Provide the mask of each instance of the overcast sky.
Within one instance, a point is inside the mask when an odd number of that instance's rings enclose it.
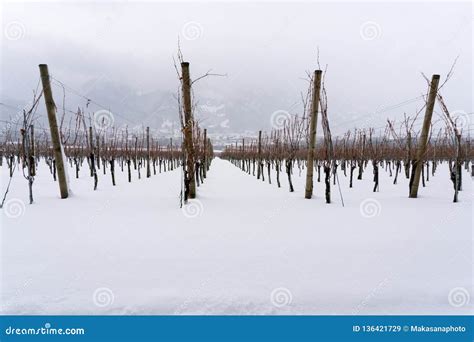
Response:
[[[178,85],[172,59],[176,53],[178,36],[186,60],[190,61],[192,77],[197,77],[210,69],[217,73],[226,73],[227,77],[210,78],[196,84],[195,96],[216,97],[214,104],[225,106],[227,98],[238,99],[243,103],[260,101],[264,104],[257,118],[264,127],[275,110],[300,111],[300,93],[308,87],[304,79],[307,71],[317,68],[316,53],[319,46],[321,65],[328,65],[326,84],[329,97],[329,117],[336,133],[356,124],[359,117],[382,110],[373,121],[374,125],[384,122],[386,117],[400,117],[405,110],[410,114],[423,103],[415,101],[403,107],[388,111],[382,109],[426,93],[426,83],[419,73],[438,73],[445,77],[455,59],[459,55],[454,75],[443,91],[448,107],[454,111],[472,112],[472,40],[473,11],[471,3],[438,2],[408,3],[309,2],[299,3],[292,2],[266,3],[238,2],[229,4],[214,2],[209,3],[115,2],[88,1],[71,3],[48,2],[2,3],[2,63],[1,101],[28,100],[38,81],[38,63],[48,63],[52,75],[76,89],[82,89],[91,80],[104,78],[119,86],[125,85],[140,94],[155,91],[175,93]],[[234,108],[225,114],[235,121],[241,113]]]

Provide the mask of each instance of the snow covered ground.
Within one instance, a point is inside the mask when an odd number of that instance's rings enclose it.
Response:
[[[215,159],[205,183],[198,190],[198,198],[181,210],[179,206],[180,169],[127,183],[125,174],[118,172],[117,187],[112,187],[110,178],[99,173],[99,190],[94,192],[86,166],[81,170],[80,179],[73,178],[74,172],[70,169],[72,197],[63,201],[46,165],[41,163],[34,186],[35,205],[27,205],[27,181],[16,171],[6,208],[1,211],[1,313],[6,314],[474,314],[472,286],[472,180],[466,170],[459,204],[452,204],[453,193],[446,164],[440,166],[436,174],[420,192],[420,199],[408,199],[408,180],[401,174],[397,186],[381,168],[380,192],[372,193],[371,167],[364,173],[364,180],[355,180],[353,189],[348,189],[348,180],[339,172],[345,204],[341,206],[337,190],[333,188],[334,204],[325,204],[323,183],[315,183],[315,199],[303,199],[305,173],[295,170],[295,193],[290,193],[283,173],[281,189],[246,174],[225,160]],[[6,186],[7,168],[2,169],[2,195]]]

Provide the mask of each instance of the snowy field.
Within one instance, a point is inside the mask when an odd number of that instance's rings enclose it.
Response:
[[[472,178],[464,171],[460,203],[452,204],[453,191],[446,163],[440,166],[416,200],[408,198],[408,180],[400,173],[398,186],[392,184],[393,179],[381,168],[380,192],[373,193],[372,170],[368,167],[362,180],[354,180],[354,188],[349,189],[347,179],[339,172],[346,207],[341,206],[337,189],[333,187],[333,203],[329,205],[324,202],[324,184],[315,182],[315,199],[303,199],[305,171],[294,175],[295,193],[289,193],[285,174],[281,174],[282,188],[265,183],[243,172],[227,161],[215,158],[205,183],[198,189],[198,198],[181,210],[179,206],[179,188],[181,171],[177,170],[142,179],[127,183],[125,173],[117,172],[117,187],[111,186],[110,175],[99,172],[99,189],[95,191],[85,163],[77,180],[69,170],[73,195],[67,200],[59,200],[59,190],[46,165],[41,162],[34,185],[35,204],[23,204],[28,202],[27,182],[19,172],[15,173],[6,207],[1,212],[1,313],[7,314],[362,314],[474,314],[472,286]],[[2,171],[2,196],[8,179],[5,162]]]

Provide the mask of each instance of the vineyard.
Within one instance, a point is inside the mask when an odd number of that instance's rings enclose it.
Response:
[[[426,79],[427,91],[419,98],[424,106],[401,120],[387,118],[385,127],[356,127],[337,137],[331,133],[331,117],[325,71],[319,69],[307,75],[308,87],[302,93],[302,113],[275,112],[271,119],[272,130],[259,130],[217,148],[195,115],[198,95],[192,86],[204,77],[223,76],[209,72],[192,80],[189,65],[178,52],[176,95],[180,128],[168,137],[152,127],[116,123],[123,115],[110,110],[51,75],[46,64],[40,64],[40,80],[29,105],[4,122],[0,147],[2,227],[3,271],[2,312],[17,314],[196,314],[279,314],[283,313],[326,314],[406,314],[467,313],[470,306],[453,306],[451,289],[470,288],[472,280],[466,272],[471,238],[472,180],[474,169],[469,123],[471,115],[451,112],[441,90],[449,85],[452,69],[443,80],[438,74]],[[83,98],[84,106],[74,110],[65,107],[67,95]],[[427,283],[437,284],[425,292]],[[47,114],[39,113],[43,103]]]

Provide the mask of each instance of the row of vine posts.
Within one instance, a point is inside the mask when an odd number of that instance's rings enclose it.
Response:
[[[126,180],[131,184],[133,171],[137,172],[137,179],[142,178],[142,173],[147,178],[162,172],[171,171],[182,166],[183,175],[180,205],[188,200],[196,197],[196,187],[203,183],[213,158],[213,147],[205,128],[203,131],[193,119],[191,93],[191,82],[189,76],[189,63],[183,62],[181,82],[182,97],[179,109],[182,125],[182,144],[176,143],[170,138],[166,145],[151,136],[150,127],[144,127],[141,132],[130,134],[128,128],[108,127],[90,116],[87,118],[83,110],[79,108],[74,114],[69,127],[63,127],[64,117],[61,117],[58,125],[57,107],[54,101],[49,70],[46,64],[39,65],[42,90],[40,94],[35,94],[31,107],[23,112],[19,139],[11,126],[5,132],[5,138],[0,147],[0,167],[5,156],[10,178],[0,208],[5,202],[15,170],[20,167],[28,181],[30,204],[34,203],[33,194],[33,183],[38,171],[39,162],[43,158],[48,166],[54,182],[58,182],[60,198],[65,199],[70,196],[69,176],[67,172],[68,166],[75,171],[75,178],[79,178],[79,171],[86,160],[93,183],[93,189],[97,191],[100,171],[105,175],[109,171],[112,186],[116,186],[116,167],[127,174]],[[49,130],[35,128],[33,117],[41,97],[45,100]],[[91,122],[88,126],[87,119]]]
[[[342,138],[337,137],[334,144],[329,126],[326,88],[324,84],[324,74],[322,70],[316,70],[312,75],[308,94],[312,98],[308,116],[306,112],[306,102],[303,100],[304,112],[301,119],[296,115],[285,120],[283,127],[274,129],[268,135],[259,131],[257,140],[246,141],[242,138],[242,143],[226,146],[220,157],[227,159],[247,173],[255,175],[256,168],[256,178],[265,181],[264,166],[266,165],[268,182],[271,183],[271,169],[275,169],[277,186],[280,187],[280,174],[285,166],[290,192],[294,191],[292,176],[295,164],[300,172],[306,167],[306,177],[304,197],[309,200],[313,195],[314,170],[320,182],[322,167],[325,177],[325,198],[327,203],[331,203],[331,176],[334,185],[338,185],[342,203],[344,205],[337,172],[339,165],[346,177],[348,169],[350,174],[349,187],[353,187],[354,172],[358,168],[357,179],[361,179],[367,164],[371,161],[373,169],[374,192],[379,191],[379,167],[385,167],[390,174],[395,173],[393,184],[397,184],[398,175],[404,166],[406,177],[409,181],[408,197],[417,199],[420,182],[424,186],[429,179],[430,169],[433,176],[439,163],[448,162],[454,193],[453,201],[458,203],[458,193],[462,188],[462,165],[468,170],[471,166],[471,175],[474,176],[474,166],[472,162],[474,155],[469,138],[462,139],[461,131],[448,109],[443,98],[439,92],[440,75],[433,75],[431,81],[427,80],[429,88],[423,108],[425,112],[420,133],[414,132],[413,126],[421,110],[416,115],[414,119],[405,116],[398,134],[393,121],[388,120],[383,135],[376,137],[374,128],[349,130]],[[445,129],[440,129],[437,136],[433,139],[433,125],[432,118],[436,99],[440,105],[446,125]],[[323,144],[317,144],[316,135],[319,113],[320,113],[323,133]]]

